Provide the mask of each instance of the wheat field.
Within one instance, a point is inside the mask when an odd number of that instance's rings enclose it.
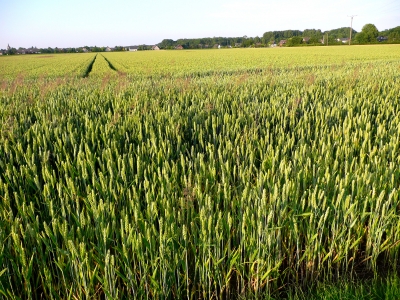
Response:
[[[10,299],[100,299],[244,298],[279,297],[291,286],[311,286],[316,282],[329,282],[345,276],[356,277],[362,274],[375,277],[390,270],[399,271],[400,213],[400,47],[396,45],[381,46],[319,47],[272,49],[241,49],[40,55],[0,57],[0,295]]]

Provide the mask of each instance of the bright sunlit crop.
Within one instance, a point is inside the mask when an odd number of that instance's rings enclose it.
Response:
[[[277,295],[290,285],[306,285],[360,274],[379,275],[380,268],[395,269],[399,263],[400,221],[399,217],[400,153],[400,47],[388,46],[290,48],[282,49],[236,49],[193,51],[153,51],[129,53],[98,53],[45,56],[0,57],[0,294],[6,298],[111,299],[146,298],[226,298]]]

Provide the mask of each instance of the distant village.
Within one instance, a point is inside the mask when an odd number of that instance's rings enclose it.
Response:
[[[0,55],[6,55],[8,54],[13,55],[34,54],[57,53],[77,53],[100,52],[106,52],[129,51],[152,50],[161,50],[157,45],[146,45],[132,46],[100,47],[95,46],[91,47],[87,46],[74,48],[73,47],[65,48],[57,48],[59,47],[51,48],[52,47],[44,48],[38,48],[33,46],[29,48],[25,48],[21,47],[17,48],[14,48],[9,45],[8,44],[7,49],[0,49]]]
[[[194,49],[194,47],[188,47],[185,45],[178,44],[177,46],[161,48],[157,45],[122,46],[110,47],[87,47],[89,46],[74,48],[60,48],[56,47],[40,48],[35,47],[25,48],[19,47],[18,49],[8,46],[7,49],[0,49],[0,55],[15,55],[34,54],[57,53],[77,53],[100,52],[109,52],[128,51],[132,52],[136,51],[155,50],[165,49],[172,50]],[[266,44],[259,42],[244,46],[244,43],[234,43],[233,45],[219,44],[217,43],[212,45],[204,44],[200,44],[196,45],[195,49],[210,49],[233,48],[243,48],[278,47],[288,46],[289,39],[282,39],[279,41],[270,41]],[[305,37],[297,44],[310,45],[316,45],[318,44],[323,45],[328,42],[323,39],[318,40],[318,42],[312,41],[310,37]],[[327,43],[332,45],[345,44],[349,44],[349,38],[338,38]],[[385,42],[388,38],[380,35],[377,39],[378,42]]]
[[[15,54],[19,55],[24,54],[58,53],[77,53],[100,52],[107,52],[128,51],[132,52],[136,51],[155,50],[160,50],[161,48],[157,45],[122,46],[110,47],[87,47],[89,46],[74,48],[39,48],[35,47],[25,48],[13,48],[8,45],[7,49],[0,49],[0,55]],[[270,41],[266,44],[259,42],[249,45],[248,47],[258,48],[261,47],[278,47],[287,46],[288,43],[288,39],[283,39],[277,42],[275,41]],[[233,48],[242,48],[244,43],[234,43],[234,45],[225,45],[216,43],[215,45],[200,44],[195,48],[200,49],[210,49]],[[349,44],[349,38],[338,38],[329,42],[332,44]],[[299,43],[304,45],[309,44],[317,45],[312,41],[310,37],[303,37]],[[171,50],[182,50],[188,47],[179,44],[172,47],[165,48]],[[385,42],[388,38],[380,35],[377,39],[378,42]],[[317,43],[324,45],[327,41],[320,39]],[[193,50],[193,47],[189,48]]]
[[[225,37],[199,38],[189,39],[185,38],[176,40],[166,39],[155,45],[145,45],[105,47],[90,46],[62,48],[38,48],[33,46],[29,48],[15,48],[9,45],[4,49],[0,49],[0,55],[14,55],[56,53],[77,53],[98,52],[137,51],[199,49],[243,48],[279,47],[336,45],[355,44],[396,43],[400,43],[400,26],[379,32],[374,24],[366,24],[360,33],[349,27],[344,27],[323,32],[315,29],[307,29],[303,31],[298,30],[270,31],[266,32],[260,37]],[[349,38],[352,32],[355,38]]]

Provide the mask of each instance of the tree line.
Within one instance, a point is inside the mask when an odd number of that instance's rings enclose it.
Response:
[[[319,29],[305,29],[304,31],[296,30],[270,31],[265,32],[262,36],[250,37],[245,36],[241,37],[217,37],[195,38],[191,39],[187,38],[177,39],[179,40],[165,39],[156,45],[161,49],[174,49],[181,45],[185,49],[200,49],[215,48],[216,46],[225,47],[265,47],[275,43],[279,43],[281,40],[285,40],[285,46],[316,45],[328,44],[331,45],[342,45],[345,38],[349,38],[350,31],[350,27],[344,27],[323,32]],[[400,26],[379,32],[374,24],[365,24],[360,32],[352,29],[352,44],[391,43],[400,43]],[[4,54],[16,54],[24,52],[28,54],[39,53],[77,53],[89,51],[94,52],[101,52],[108,51],[107,47],[88,46],[73,48],[39,48],[33,47],[27,49],[10,47],[0,50]],[[125,51],[129,48],[122,46],[114,46],[110,51]],[[146,50],[151,49],[151,46],[141,45],[137,50]]]
[[[21,47],[17,48],[8,45],[7,49],[0,49],[0,53],[5,54],[11,55],[18,54],[36,54],[43,53],[41,54],[64,53],[83,53],[88,51],[93,52],[106,52],[108,47],[86,46],[80,47],[58,48],[60,47],[51,48],[53,47],[42,48],[38,48],[33,46],[29,48],[25,48]],[[113,51],[125,51],[125,47],[121,46],[117,46],[110,48]]]
[[[250,37],[245,36],[241,37],[230,37],[196,38],[190,39],[186,38],[175,40],[169,39],[165,39],[161,42],[157,44],[161,49],[174,49],[179,45],[186,49],[214,48],[216,44],[225,47],[262,47],[270,45],[274,43],[278,43],[282,40],[286,41],[285,46],[295,46],[303,44],[314,45],[322,44],[337,45],[342,45],[344,39],[348,39],[350,35],[350,27],[343,27],[327,31],[322,31],[319,29],[305,29],[304,31],[296,30],[270,31],[265,32],[262,36]],[[400,43],[400,26],[379,32],[375,25],[371,24],[366,24],[360,33],[352,29],[352,44],[366,44],[383,42],[386,43]]]

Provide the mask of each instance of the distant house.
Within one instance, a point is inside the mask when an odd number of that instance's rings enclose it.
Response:
[[[0,55],[3,55],[3,52],[0,51]]]
[[[310,39],[310,37],[304,37],[302,41],[305,43],[309,43]]]
[[[21,48],[17,50],[17,54],[26,54],[26,49]]]
[[[129,46],[128,49],[131,53],[132,52],[138,51],[138,48],[140,47],[136,46]]]
[[[151,50],[160,50],[160,48],[156,45],[155,45],[151,47]]]
[[[88,51],[88,49],[84,47],[83,49],[82,47],[82,51],[85,53],[89,52]]]
[[[174,48],[177,50],[183,50],[184,49],[182,45],[178,45]]]
[[[110,52],[113,50],[111,48],[107,46],[105,49],[105,52]]]
[[[377,38],[378,42],[381,42],[389,40],[388,39],[388,37],[380,36]]]
[[[235,43],[235,47],[241,47],[243,45],[240,43]]]
[[[219,49],[222,47],[218,44],[214,44],[213,48],[215,49]]]
[[[26,53],[33,54],[41,53],[38,51],[40,50],[35,47],[30,47],[32,48],[27,49]]]
[[[336,41],[344,43],[348,43],[349,42],[349,38],[339,38],[337,39],[336,40]]]
[[[279,42],[279,46],[282,46],[286,44],[287,42],[287,40],[282,40]]]

